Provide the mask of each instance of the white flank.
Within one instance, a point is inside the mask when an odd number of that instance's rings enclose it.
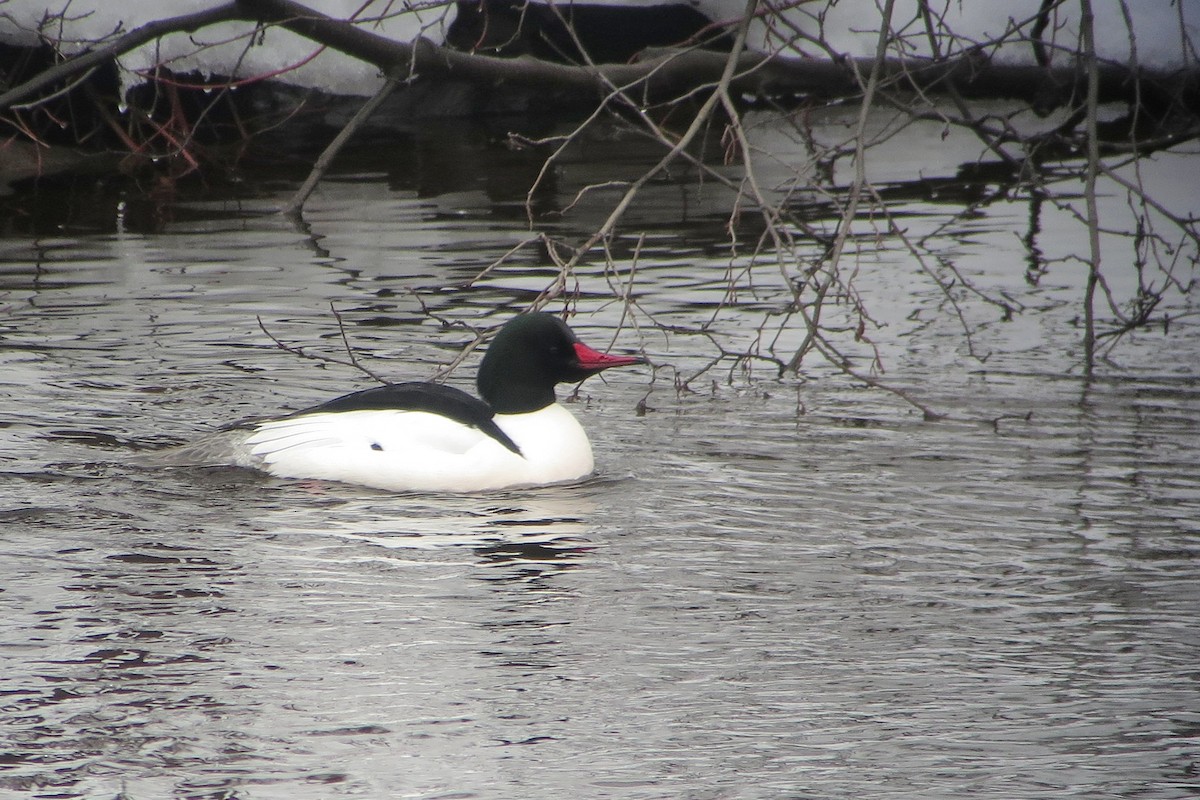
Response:
[[[436,414],[416,411],[374,410],[308,414],[259,424],[244,442],[256,466],[278,477],[336,480],[396,491],[481,491],[575,480],[590,474],[594,465],[590,444],[581,426],[565,408],[556,404],[532,413],[496,416],[496,422],[522,450],[519,456],[485,433]]]

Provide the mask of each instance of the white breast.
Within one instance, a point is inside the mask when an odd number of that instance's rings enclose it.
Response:
[[[437,414],[416,411],[374,410],[308,414],[262,423],[244,440],[250,462],[278,477],[336,480],[396,491],[484,491],[524,485],[540,485],[579,479],[593,471],[591,446],[581,426],[566,409],[556,404],[527,414],[496,415],[496,423],[522,450],[519,456],[485,433]]]

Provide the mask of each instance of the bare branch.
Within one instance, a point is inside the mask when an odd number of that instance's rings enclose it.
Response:
[[[378,91],[364,103],[323,151],[316,161],[309,175],[280,212],[283,216],[299,216],[305,203],[329,168],[339,152],[399,84],[395,75],[389,75]]]
[[[340,333],[344,347],[349,356],[349,361],[318,353],[312,353],[302,347],[285,343],[268,330],[260,315],[255,317],[261,331],[280,349],[293,355],[325,364],[333,364],[354,368],[381,384],[388,385],[392,382],[374,372],[360,362],[353,352],[347,336],[341,314],[331,304],[331,308],[338,323]]]
[[[4,110],[45,88],[106,63],[115,57],[173,32],[193,31],[217,23],[242,18],[241,3],[234,0],[206,10],[187,15],[152,21],[106,44],[81,54],[41,72],[32,79],[0,95],[0,110]]]
[[[1099,91],[1099,83],[1094,34],[1094,17],[1090,0],[1081,0],[1081,31],[1088,76],[1086,106],[1087,149],[1084,192],[1087,211],[1087,224],[1089,248],[1088,273],[1084,298],[1084,370],[1086,378],[1091,378],[1095,359],[1095,323],[1094,300],[1096,285],[1100,278],[1101,255],[1099,233],[1099,216],[1096,195],[1096,183],[1100,160],[1097,133],[1097,114]]]

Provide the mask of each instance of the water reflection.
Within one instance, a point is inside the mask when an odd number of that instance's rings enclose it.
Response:
[[[329,485],[278,486],[281,503],[262,503],[261,480],[225,471],[226,500],[174,520],[182,530],[158,529],[144,514],[109,520],[110,539],[97,541],[84,530],[76,546],[59,540],[53,557],[21,572],[8,571],[7,591],[34,601],[6,624],[7,659],[19,654],[21,667],[7,671],[5,714],[20,732],[7,743],[10,755],[0,782],[9,791],[55,790],[63,796],[93,796],[95,787],[137,776],[136,794],[161,790],[183,797],[208,797],[252,783],[263,786],[299,780],[312,787],[347,781],[347,771],[292,764],[281,753],[358,742],[372,750],[398,737],[439,738],[438,728],[461,731],[511,718],[511,709],[461,695],[429,690],[456,675],[470,688],[475,668],[525,671],[556,666],[547,630],[566,623],[551,616],[553,603],[576,594],[558,592],[553,579],[581,564],[595,545],[586,539],[596,485],[478,500],[348,495]],[[58,531],[62,522],[32,512],[15,521]],[[9,543],[20,551],[41,540],[34,528]],[[363,694],[346,704],[345,681]],[[450,762],[415,771],[442,774]],[[178,492],[188,477],[159,489]]]
[[[59,791],[65,796],[86,796],[94,776],[162,769],[205,762],[187,755],[189,744],[204,736],[200,720],[221,720],[230,710],[229,702],[198,686],[198,677],[215,673],[221,666],[220,652],[230,639],[213,631],[211,620],[232,610],[223,605],[225,590],[241,568],[210,550],[136,538],[106,555],[104,545],[85,536],[77,543],[60,541],[26,570],[8,571],[6,596],[27,598],[21,613],[10,620],[5,633],[9,664],[4,712],[14,725],[6,745],[14,763],[28,766],[21,773],[0,774],[0,784],[11,791]],[[116,533],[132,533],[127,520],[109,529]],[[41,541],[31,532],[15,539],[22,544]],[[26,654],[19,662],[11,659],[16,647]],[[167,715],[173,722],[165,728],[155,722]],[[49,519],[49,531],[66,531]]]
[[[388,550],[481,544],[515,545],[532,542],[565,541],[586,535],[595,506],[589,483],[494,496],[456,496],[378,494],[367,499],[344,498],[345,487],[316,481],[304,482],[290,493],[303,501],[303,507],[269,508],[252,522],[263,529],[309,536],[326,536],[361,542]]]

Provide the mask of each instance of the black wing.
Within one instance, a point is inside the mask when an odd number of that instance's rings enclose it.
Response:
[[[468,426],[476,428],[495,439],[517,455],[521,455],[520,449],[495,423],[493,410],[488,403],[454,387],[425,382],[407,382],[371,388],[348,394],[322,404],[297,412],[291,416],[313,413],[336,413],[363,410],[396,410],[419,411],[442,415]]]

